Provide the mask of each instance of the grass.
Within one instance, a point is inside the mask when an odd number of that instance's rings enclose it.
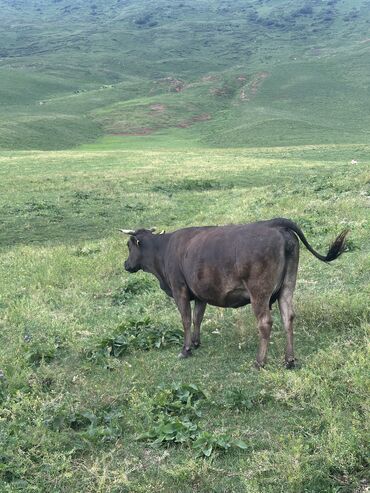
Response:
[[[117,141],[112,151],[107,140],[73,151],[18,151],[1,153],[0,294],[0,490],[6,492],[58,491],[105,492],[193,491],[278,492],[364,492],[368,486],[367,443],[369,293],[369,174],[366,161],[370,148],[366,145],[317,145],[239,149],[211,149],[174,143],[172,148],[141,148],[143,140],[134,136],[128,149]],[[351,228],[349,250],[334,265],[324,265],[302,249],[296,296],[296,351],[300,365],[294,372],[283,369],[284,335],[276,308],[267,370],[258,372],[252,367],[258,343],[254,320],[249,308],[237,310],[207,309],[203,330],[203,345],[190,360],[178,361],[177,333],[181,326],[177,310],[151,277],[143,273],[128,275],[123,269],[127,242],[116,229],[155,226],[168,231],[192,224],[220,224],[250,221],[284,215],[299,222],[313,246],[323,252],[334,236],[345,227]],[[206,392],[207,398],[199,401],[195,418],[191,406],[182,411],[188,388]],[[159,448],[136,438],[150,435]],[[169,408],[180,414],[166,419]],[[185,415],[193,422],[191,430],[184,422]],[[243,443],[243,449],[228,446],[233,443]],[[360,163],[351,166],[353,157]]]

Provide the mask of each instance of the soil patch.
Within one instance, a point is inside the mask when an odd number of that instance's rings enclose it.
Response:
[[[218,79],[218,77],[217,76],[209,75],[210,76],[205,76],[200,79],[204,82],[208,82],[217,81]]]
[[[181,80],[173,77],[168,77],[157,80],[153,83],[167,86],[169,91],[172,92],[180,92],[184,89],[185,85],[184,81]]]
[[[159,104],[154,104],[149,107],[153,112],[162,113],[166,108],[167,107],[163,104],[157,103]]]
[[[111,133],[108,135],[115,136],[141,136],[148,135],[154,132],[156,129],[148,127],[144,127],[140,128],[136,128],[125,132],[119,132]]]
[[[250,91],[252,95],[256,95],[257,92],[262,84],[264,80],[270,76],[270,73],[265,71],[264,71],[257,74],[250,87]]]
[[[211,120],[211,115],[207,113],[203,113],[203,114],[193,116],[193,117],[187,120],[185,120],[176,125],[179,128],[187,128],[193,124],[197,122],[202,122]]]
[[[256,95],[262,84],[264,80],[270,76],[270,73],[266,71],[263,71],[258,73],[254,76],[250,85],[242,87],[239,93],[240,100],[249,101],[252,97],[256,96]]]

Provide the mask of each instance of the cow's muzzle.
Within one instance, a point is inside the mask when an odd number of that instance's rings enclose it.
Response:
[[[129,265],[127,261],[124,262],[124,267],[127,272],[134,273],[138,271],[139,269],[140,271],[140,266],[135,266],[133,267]]]

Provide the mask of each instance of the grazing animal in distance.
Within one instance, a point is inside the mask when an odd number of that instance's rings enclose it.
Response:
[[[290,220],[281,218],[238,225],[190,227],[164,234],[153,234],[154,229],[119,230],[131,236],[128,242],[129,255],[123,266],[130,274],[141,270],[153,274],[158,280],[161,288],[168,295],[174,299],[181,315],[184,331],[184,344],[179,357],[185,358],[191,355],[192,346],[196,349],[200,344],[200,328],[207,304],[225,308],[229,307],[236,308],[250,304],[257,320],[260,340],[256,361],[256,367],[263,367],[265,363],[272,325],[271,309],[273,302],[278,301],[287,339],[285,353],[285,364],[288,369],[294,367],[293,332],[294,312],[292,302],[296,281],[299,258],[299,239],[316,258],[324,262],[331,262],[340,256],[346,248],[345,240],[348,230],[342,231],[331,245],[326,256],[321,255],[311,247],[299,226]],[[192,318],[191,301],[194,301],[193,320],[194,329],[191,335]]]

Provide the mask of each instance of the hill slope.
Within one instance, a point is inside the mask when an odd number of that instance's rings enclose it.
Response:
[[[367,81],[370,74],[370,5],[368,1],[336,0],[306,2],[301,0],[201,1],[170,2],[166,1],[98,0],[93,4],[80,0],[72,4],[66,0],[42,0],[35,2],[0,0],[3,22],[0,28],[0,146],[4,148],[30,148],[51,149],[66,148],[91,141],[102,135],[146,135],[160,131],[172,133],[209,145],[234,146],[301,144],[308,143],[368,142],[370,129],[370,93]]]

